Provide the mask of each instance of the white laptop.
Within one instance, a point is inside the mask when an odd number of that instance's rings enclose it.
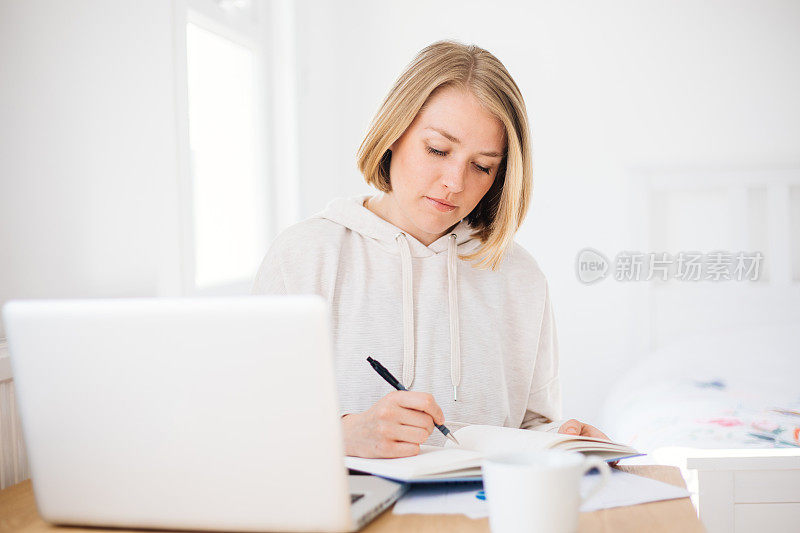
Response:
[[[332,346],[327,307],[323,299],[315,296],[249,296],[236,298],[182,299],[29,300],[8,302],[3,309],[14,378],[38,510],[43,519],[52,523],[96,526],[245,531],[344,531],[358,529],[400,497],[405,486],[373,476],[347,476],[333,372]]]

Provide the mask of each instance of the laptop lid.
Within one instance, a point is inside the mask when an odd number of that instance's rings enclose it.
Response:
[[[350,528],[349,502],[332,365],[332,352],[326,303],[317,296],[251,296],[235,298],[192,299],[34,300],[8,302],[3,309],[18,400],[38,509],[43,519],[56,523],[127,527],[256,530],[341,530]]]

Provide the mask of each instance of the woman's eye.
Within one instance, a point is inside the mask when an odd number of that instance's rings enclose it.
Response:
[[[432,154],[434,154],[440,156],[445,156],[446,152],[438,150],[429,146],[427,146],[427,151]]]
[[[426,150],[430,153],[437,156],[446,156],[447,152],[435,149],[435,148],[426,145]],[[486,167],[475,164],[475,167],[481,172],[486,174],[490,174],[491,169]]]

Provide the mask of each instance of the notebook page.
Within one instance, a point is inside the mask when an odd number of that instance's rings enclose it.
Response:
[[[476,425],[463,427],[453,433],[461,444],[460,448],[449,441],[445,444],[446,448],[475,450],[484,455],[499,453],[511,453],[521,451],[539,449],[557,449],[587,452],[595,452],[608,451],[617,456],[621,453],[626,454],[639,454],[636,450],[628,446],[610,442],[592,437],[561,434],[494,426]]]
[[[595,442],[565,441],[558,444],[553,448],[568,451],[572,450],[584,452],[609,451],[614,452],[639,453],[634,448],[619,444],[614,444],[602,442]]]
[[[448,449],[462,449],[473,450],[485,454],[490,454],[523,451],[534,449],[545,449],[553,447],[557,443],[574,438],[567,435],[495,426],[479,425],[472,425],[461,428],[453,433],[461,444],[459,447],[448,440],[444,447]]]
[[[345,464],[348,468],[395,479],[413,479],[423,476],[480,465],[481,454],[466,449],[447,449],[436,446],[421,445],[419,454],[411,457],[388,459],[371,459],[355,457],[345,457]]]

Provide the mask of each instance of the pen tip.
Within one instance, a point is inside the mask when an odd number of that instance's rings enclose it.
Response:
[[[451,434],[453,433],[448,433],[447,438],[454,442],[455,444],[460,446],[460,444],[458,440]]]

